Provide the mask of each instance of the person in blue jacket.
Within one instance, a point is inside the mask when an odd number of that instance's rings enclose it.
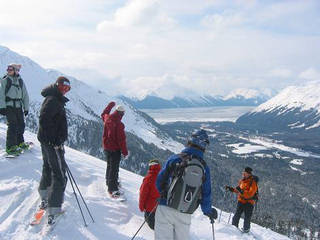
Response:
[[[167,206],[167,202],[166,195],[173,175],[172,166],[173,166],[182,161],[181,154],[171,155],[157,177],[156,185],[161,195],[155,216],[155,240],[185,240],[189,239],[189,232],[191,221],[191,214],[181,212],[173,208]],[[205,130],[201,129],[194,132],[188,141],[187,146],[182,152],[182,154],[196,157],[203,160],[205,150],[209,143],[209,138]],[[202,212],[212,220],[217,218],[217,211],[212,207],[211,196],[211,183],[210,170],[206,164],[205,166],[205,178],[201,187],[201,197],[200,204]]]

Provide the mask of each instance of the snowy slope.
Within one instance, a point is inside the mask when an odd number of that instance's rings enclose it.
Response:
[[[260,105],[249,113],[239,118],[236,122],[243,123],[261,123],[274,128],[278,126],[282,128],[285,127],[292,130],[298,129],[307,130],[312,130],[320,127],[320,81],[311,81],[298,86],[291,86],[286,88],[277,95],[266,102]]]
[[[117,98],[112,97],[70,76],[67,77],[71,80],[72,90],[66,95],[70,100],[67,105],[67,109],[75,116],[80,116],[85,119],[91,120],[100,121],[98,118],[108,102],[113,101],[124,106],[126,110],[126,114],[123,121],[126,126],[126,131],[130,132],[142,139],[147,143],[152,143],[162,149],[167,149],[173,152],[179,152],[183,146],[183,145],[175,141],[164,132],[163,132],[156,126],[145,118],[135,109],[130,105]],[[52,83],[57,79],[57,77],[64,74],[54,70],[46,70],[36,63],[27,57],[18,54],[5,47],[0,47],[0,73],[6,73],[7,64],[14,62],[22,64],[21,75],[25,82],[29,93],[32,104],[31,105],[32,108],[30,112],[36,115],[43,98],[40,93],[43,88]]]
[[[0,156],[0,240],[31,240],[35,239],[76,240],[88,239],[93,240],[107,239],[118,240],[125,240],[130,239],[143,222],[143,215],[138,208],[138,190],[142,181],[142,177],[124,170],[120,169],[120,178],[128,199],[127,203],[117,203],[110,200],[106,195],[104,183],[105,165],[103,161],[66,147],[66,160],[95,219],[95,223],[92,223],[86,214],[89,226],[85,228],[74,197],[70,183],[68,183],[63,207],[66,213],[53,231],[48,235],[41,236],[42,226],[32,227],[28,224],[39,202],[37,189],[40,178],[42,161],[40,147],[33,133],[25,132],[26,141],[35,141],[35,148],[15,159],[7,159],[3,157],[3,149]],[[212,240],[212,230],[208,218],[202,215],[199,210],[192,217],[191,240],[205,239]],[[229,217],[229,213],[223,213],[221,223],[215,223],[216,239],[248,240],[254,237],[241,234],[238,230],[226,223]],[[288,238],[254,224],[251,230],[257,239],[279,240]],[[144,240],[153,239],[153,232],[145,225],[135,239]],[[6,126],[0,123],[0,145],[2,150],[5,143]]]

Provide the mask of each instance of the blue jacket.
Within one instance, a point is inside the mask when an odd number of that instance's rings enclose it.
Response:
[[[200,204],[201,205],[201,209],[204,214],[210,214],[212,210],[211,197],[211,183],[210,170],[207,165],[205,168],[205,180],[202,186],[202,196]],[[179,155],[176,154],[169,157],[166,163],[163,167],[158,175],[156,183],[157,188],[160,193],[165,189],[161,189],[161,184],[164,181],[169,184],[172,180],[172,176],[168,176],[170,166],[173,166],[170,164],[173,164],[181,162],[182,160]],[[186,153],[190,155],[194,155],[202,159],[203,159],[203,152],[194,148],[190,147],[186,147],[182,152],[182,153]],[[165,198],[161,198],[159,204],[162,205],[166,205],[166,200]]]

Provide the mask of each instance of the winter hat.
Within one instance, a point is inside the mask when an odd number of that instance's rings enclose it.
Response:
[[[56,83],[58,85],[65,85],[70,86],[70,82],[69,79],[68,79],[65,77],[61,76],[57,78]]]
[[[149,167],[155,165],[160,164],[159,160],[155,159],[153,159],[149,161]]]
[[[122,105],[118,105],[116,108],[116,111],[121,112],[125,112],[125,110],[123,106]]]
[[[252,174],[253,169],[249,167],[245,167],[245,170],[243,170],[249,174]]]
[[[15,63],[11,63],[7,66],[9,67],[10,66],[14,68],[15,70],[19,71],[21,69],[22,65],[20,64]]]
[[[202,129],[194,131],[188,141],[189,144],[192,144],[197,146],[203,150],[207,149],[206,148],[209,144],[209,138],[205,130]]]

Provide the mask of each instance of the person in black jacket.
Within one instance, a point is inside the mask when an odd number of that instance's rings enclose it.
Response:
[[[64,96],[70,89],[70,81],[65,77],[60,76],[56,81],[56,83],[49,86],[42,90],[41,94],[45,98],[41,106],[39,121],[38,140],[40,141],[43,158],[42,176],[40,181],[39,192],[42,202],[41,200],[40,208],[44,209],[48,207],[48,224],[52,224],[54,221],[54,217],[61,212],[61,206],[63,202],[65,188],[67,183],[66,170],[66,164],[63,157],[57,157],[56,150],[61,148],[64,155],[63,145],[68,136],[67,123],[65,105],[69,100]]]

